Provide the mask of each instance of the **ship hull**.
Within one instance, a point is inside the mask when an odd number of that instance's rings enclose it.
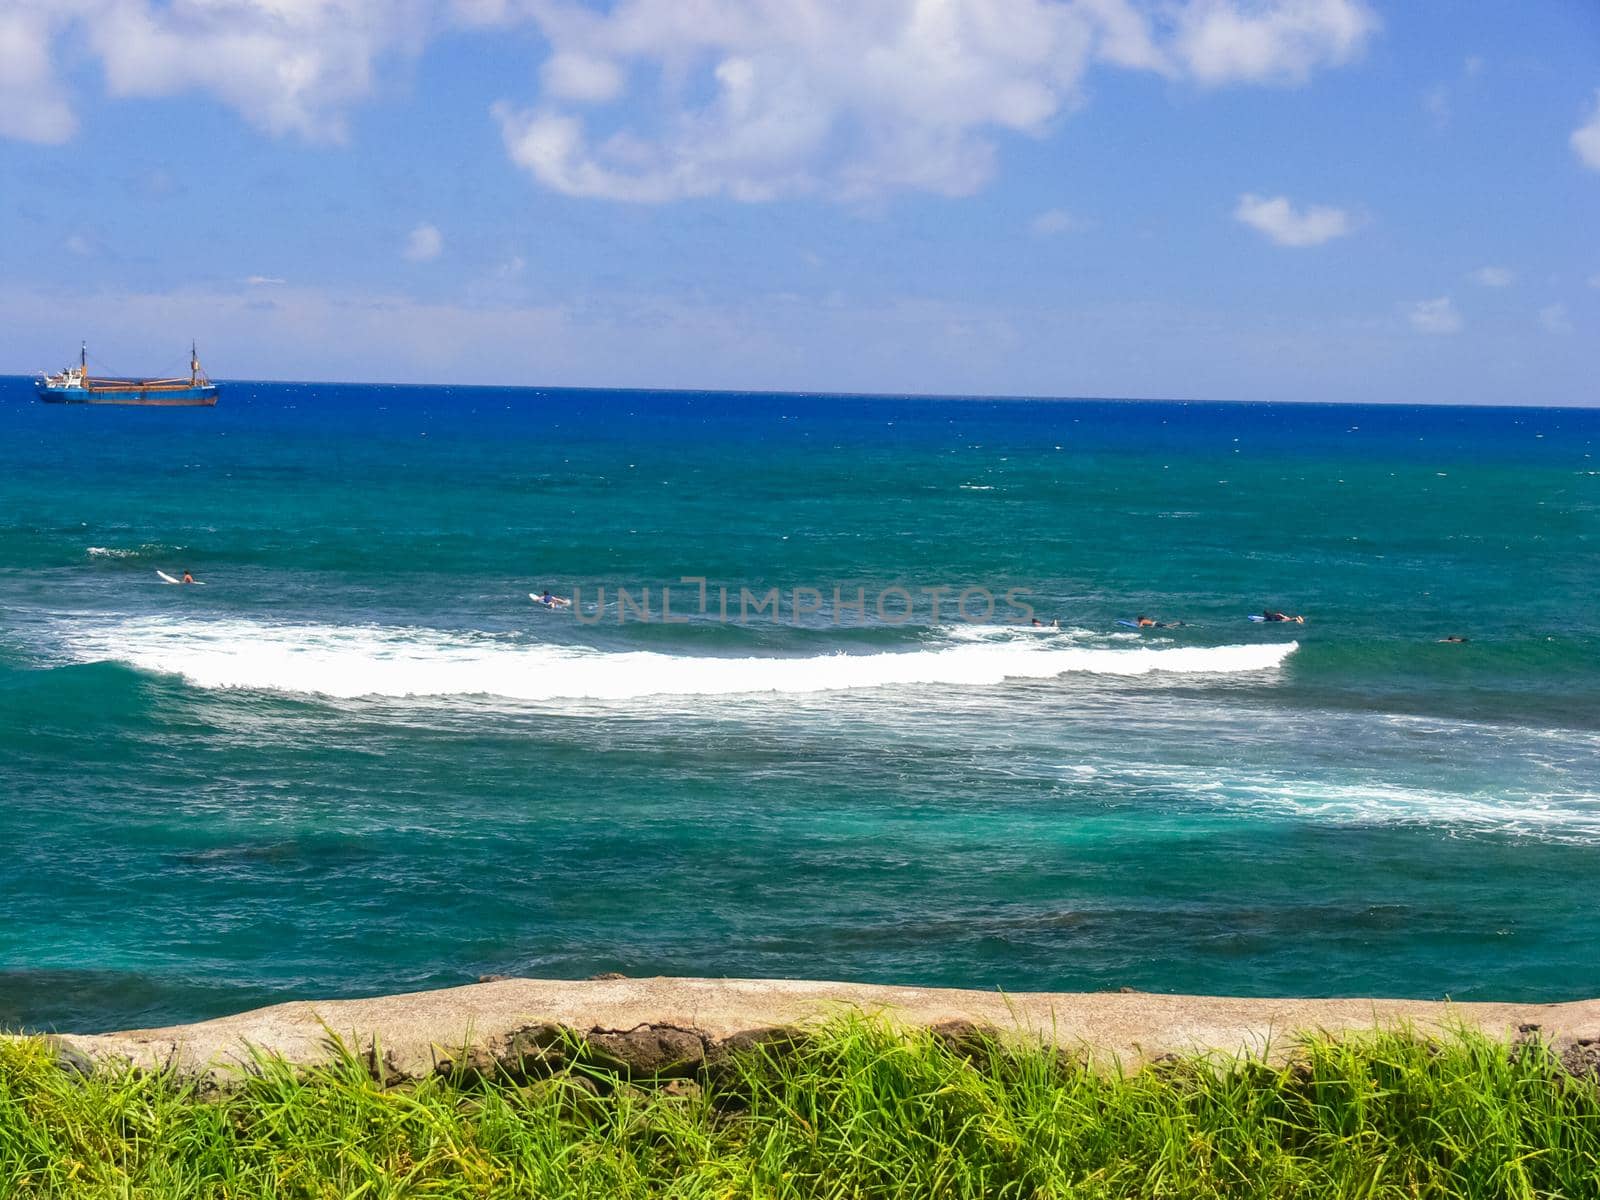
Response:
[[[196,407],[217,405],[219,388],[213,384],[179,388],[161,387],[142,388],[135,386],[123,388],[97,386],[91,389],[77,387],[59,388],[41,387],[37,389],[40,400],[46,403],[166,407]]]

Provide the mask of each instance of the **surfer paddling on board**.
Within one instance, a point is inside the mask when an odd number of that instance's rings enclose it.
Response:
[[[1305,620],[1304,615],[1288,615],[1282,612],[1268,609],[1263,611],[1262,620],[1266,622],[1290,622],[1304,624]]]
[[[186,584],[194,584],[195,581],[191,573],[186,569],[182,572],[181,583]]]
[[[547,587],[540,596],[534,597],[535,602],[549,608],[562,608],[570,605],[570,600],[555,596]]]

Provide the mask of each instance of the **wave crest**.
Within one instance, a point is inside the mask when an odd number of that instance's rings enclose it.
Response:
[[[158,543],[145,543],[135,547],[116,547],[90,546],[86,548],[86,553],[89,558],[122,560],[145,559],[164,556],[177,552],[180,548]]]
[[[819,692],[910,685],[990,686],[1012,679],[1046,679],[1072,673],[1131,676],[1153,673],[1226,674],[1277,669],[1299,643],[1163,648],[1122,648],[1051,645],[1049,640],[951,645],[914,651],[781,657],[708,657],[520,642],[501,637],[388,627],[311,625],[276,626],[246,621],[192,622],[157,618],[129,620],[67,636],[75,655],[90,660],[110,659],[149,671],[180,675],[195,686],[320,694],[337,698],[487,696],[521,700],[624,700],[649,696]]]

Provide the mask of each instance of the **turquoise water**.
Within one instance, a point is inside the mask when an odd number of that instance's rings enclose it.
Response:
[[[1600,859],[1599,411],[1160,404],[232,384],[216,411],[94,410],[38,406],[25,380],[1,380],[0,411],[0,1025],[110,1027],[201,1017],[297,996],[358,995],[469,982],[482,973],[781,975],[989,987],[1558,999],[1600,993],[1591,893]],[[999,600],[992,622],[968,624],[950,611],[961,588],[984,588]],[[739,590],[784,592],[784,611],[738,622]],[[580,595],[579,614],[535,608],[528,591]],[[1140,633],[1115,624],[1143,611],[1184,626]],[[1007,589],[1060,632],[1023,630]],[[1247,622],[1265,606],[1307,615],[1304,626]],[[169,587],[155,575],[187,569],[206,586]],[[659,620],[663,584],[684,624]]]

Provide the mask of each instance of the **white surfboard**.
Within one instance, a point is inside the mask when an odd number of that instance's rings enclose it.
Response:
[[[183,581],[157,569],[156,573],[164,583],[175,585],[181,585]],[[193,586],[204,586],[203,581],[193,581]]]

